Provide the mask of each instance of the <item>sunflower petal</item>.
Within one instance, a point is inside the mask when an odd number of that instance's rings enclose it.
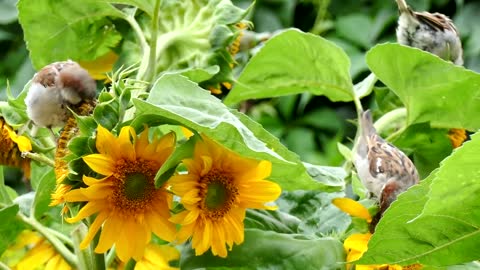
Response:
[[[357,217],[364,219],[369,223],[371,222],[372,218],[367,208],[358,202],[349,198],[336,198],[332,200],[332,203],[341,210],[346,213],[350,215],[350,216]]]
[[[91,224],[87,234],[83,240],[80,244],[80,248],[83,249],[87,248],[90,243],[93,239],[103,223],[107,218],[109,214],[108,212],[102,212],[97,215],[97,216],[92,224]]]
[[[116,142],[117,140],[113,134],[105,128],[103,126],[99,125],[97,129],[96,147],[99,153],[110,156],[115,160],[119,159],[121,157]]]
[[[106,176],[112,175],[115,169],[115,161],[109,156],[101,154],[89,154],[91,155],[84,156],[83,159],[86,164],[93,170],[96,172]]]
[[[132,144],[132,138],[136,139],[136,135],[135,131],[132,127],[128,126],[126,126],[121,129],[117,142],[118,144],[118,148],[123,157],[133,162],[136,158],[135,149],[134,144]]]

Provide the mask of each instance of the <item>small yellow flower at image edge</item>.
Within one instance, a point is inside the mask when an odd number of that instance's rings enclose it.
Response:
[[[177,261],[180,259],[180,251],[173,247],[169,245],[159,245],[151,243],[147,245],[143,258],[135,263],[134,270],[177,270],[180,268],[176,267],[170,266],[170,262]],[[121,264],[113,269],[125,269],[125,263],[121,263]]]
[[[22,153],[28,152],[32,151],[32,146],[30,141],[27,137],[19,135],[10,127],[4,118],[0,116],[0,165],[5,165],[15,167],[22,169],[26,178],[29,179],[31,170],[30,163],[30,158],[22,158]]]
[[[179,197],[185,210],[173,216],[170,220],[181,226],[176,238],[182,243],[191,237],[193,247],[197,256],[202,254],[211,248],[212,254],[221,257],[227,257],[226,244],[231,251],[233,244],[241,244],[244,240],[244,220],[247,208],[275,210],[276,207],[266,205],[266,203],[275,201],[279,196],[281,192],[280,185],[264,179],[271,174],[271,162],[264,160],[260,161],[243,157],[202,135],[200,140],[196,143],[193,158],[182,161],[189,173],[175,175],[169,180],[171,191]]]
[[[367,250],[369,241],[372,236],[371,232],[365,233],[354,233],[348,236],[344,241],[344,247],[347,254],[345,262],[350,263],[360,259]],[[360,203],[349,198],[336,198],[331,201],[336,207],[353,217],[364,219],[369,223],[373,220],[367,208]],[[414,264],[406,266],[381,264],[383,265],[358,265],[346,264],[346,269],[349,270],[353,269],[358,270],[400,270],[405,269],[414,270],[422,269],[422,265],[418,264]]]
[[[75,216],[66,220],[71,223],[76,222],[93,215],[97,214],[94,221],[89,227],[89,231],[80,245],[81,248],[86,248],[90,243],[98,231],[102,228],[98,244],[95,249],[95,253],[104,253],[115,244],[117,255],[124,262],[132,258],[137,261],[142,259],[146,246],[150,241],[152,232],[162,239],[170,242],[174,240],[176,231],[174,224],[169,221],[171,204],[173,196],[166,191],[165,187],[155,188],[154,177],[162,165],[174,150],[175,142],[175,133],[170,133],[160,138],[154,138],[150,143],[148,128],[141,133],[139,138],[131,126],[122,127],[118,138],[100,125],[97,131],[96,146],[99,153],[84,156],[83,160],[94,172],[106,176],[100,179],[84,176],[83,181],[89,187],[76,189],[67,193],[64,197],[66,202],[87,202]]]
[[[25,248],[29,249],[18,261],[11,265],[12,269],[21,270],[37,269],[39,268],[49,270],[72,270],[70,266],[48,241],[37,233],[29,230],[23,230],[17,237],[14,245],[10,246],[3,255],[19,253],[25,252]]]

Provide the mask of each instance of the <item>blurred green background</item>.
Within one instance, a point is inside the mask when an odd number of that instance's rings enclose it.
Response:
[[[366,51],[377,43],[395,42],[395,31],[398,12],[394,0],[336,0],[257,0],[248,19],[252,21],[256,32],[273,32],[277,30],[292,27],[320,35],[334,42],[346,51],[351,60],[351,74],[355,84],[368,75],[364,56]],[[299,154],[303,161],[321,165],[338,166],[343,163],[343,158],[337,150],[337,141],[350,146],[356,127],[349,121],[355,118],[355,111],[352,103],[333,103],[324,97],[316,97],[309,94],[300,95],[248,102],[246,109],[247,114],[276,136],[291,150]],[[34,73],[23,38],[22,29],[17,21],[16,0],[0,0],[0,100],[6,100],[6,88],[8,83],[14,95],[18,94]],[[425,10],[443,13],[451,17],[461,33],[464,49],[465,67],[480,72],[480,31],[478,15],[480,11],[480,1],[417,0],[408,2],[417,11]],[[6,178],[10,185],[24,185],[18,181],[20,173],[15,170],[7,170]],[[375,97],[370,96],[361,101],[368,107],[377,106]],[[232,0],[236,5],[245,8],[252,4],[251,0]]]

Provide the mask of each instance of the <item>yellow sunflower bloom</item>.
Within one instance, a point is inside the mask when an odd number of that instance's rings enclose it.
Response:
[[[153,270],[151,269],[160,270],[177,270],[180,268],[170,266],[170,261],[178,261],[180,258],[180,252],[175,248],[171,246],[167,245],[158,245],[150,243],[146,248],[145,253],[142,259],[135,264],[134,270]],[[121,263],[116,269],[125,269],[125,263]]]
[[[103,80],[107,82],[109,81],[108,76],[105,74],[112,71],[114,65],[119,57],[117,54],[111,51],[104,55],[99,57],[93,61],[78,61],[81,66],[87,70],[94,80]]]
[[[467,133],[465,129],[457,129],[453,128],[448,131],[448,136],[451,142],[453,148],[457,148],[461,146],[468,138],[468,137]]]
[[[4,165],[16,167],[21,168],[24,172],[25,178],[30,178],[30,159],[22,157],[21,152],[29,152],[33,149],[30,141],[27,137],[18,135],[16,133],[6,122],[3,118],[0,117],[0,165]]]
[[[201,255],[210,248],[214,255],[226,258],[227,254],[226,244],[231,251],[233,243],[238,244],[244,242],[244,226],[243,222],[247,208],[264,209],[273,210],[277,208],[264,204],[274,201],[279,197],[281,190],[279,185],[264,179],[271,174],[271,163],[267,161],[259,161],[242,157],[218,144],[203,135],[202,140],[196,143],[193,159],[182,160],[188,170],[188,174],[181,174],[173,176],[169,181],[172,191],[180,197],[185,210],[173,216],[170,220],[178,224],[182,225],[178,233],[177,238],[181,243],[192,237],[192,245],[195,250],[196,255]]]
[[[368,249],[368,243],[372,235],[372,234],[368,232],[366,233],[354,233],[347,237],[344,242],[344,248],[347,254],[346,262],[349,263],[359,260]],[[339,209],[353,217],[356,217],[364,219],[369,223],[373,220],[367,208],[358,202],[349,198],[335,198],[331,202],[339,208]],[[418,264],[408,265],[410,266],[390,265],[385,264],[381,265],[358,265],[346,264],[346,270],[385,270],[422,269],[422,265]]]
[[[25,230],[17,237],[15,245],[11,246],[8,250],[12,252],[21,252],[25,247],[29,247],[29,249],[23,257],[19,261],[12,265],[11,264],[12,269],[21,270],[39,269],[52,270],[68,270],[72,269],[68,263],[63,258],[45,238],[42,237],[33,231]]]
[[[82,158],[88,166],[94,171],[106,177],[100,179],[84,176],[83,180],[88,187],[73,190],[64,195],[65,202],[87,202],[75,217],[66,220],[73,223],[97,213],[96,217],[80,247],[85,249],[99,230],[103,226],[95,252],[104,253],[115,244],[118,256],[122,261],[126,261],[133,257],[137,262],[143,257],[145,248],[150,241],[152,232],[166,241],[173,241],[176,233],[175,226],[167,220],[170,216],[169,207],[173,197],[163,187],[156,189],[154,183],[154,178],[158,170],[173,151],[175,143],[175,137],[173,133],[168,134],[159,139],[155,139],[150,143],[148,137],[148,128],[138,138],[132,127],[122,127],[118,138],[100,125],[97,132],[96,147],[99,153],[88,155]]]

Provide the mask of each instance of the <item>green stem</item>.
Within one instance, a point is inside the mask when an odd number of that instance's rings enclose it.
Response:
[[[155,3],[152,19],[152,31],[150,43],[150,50],[148,62],[148,65],[146,73],[145,78],[139,78],[143,80],[151,83],[153,81],[156,71],[157,48],[158,25],[160,23],[158,22],[160,7],[160,0],[156,0]]]
[[[124,270],[133,270],[135,268],[136,262],[135,260],[131,259],[126,263]]]
[[[139,41],[142,51],[142,53],[148,52],[149,50],[149,46],[147,42],[144,34],[140,26],[133,16],[128,15],[123,18],[130,24]]]
[[[98,245],[100,237],[101,231],[99,231],[92,240],[90,244],[90,247],[92,247],[93,252],[94,268],[92,269],[97,270],[105,270],[106,268],[105,259],[105,255],[102,253],[98,253],[94,252],[94,248]],[[89,224],[92,224],[93,218],[90,217],[89,220]]]
[[[52,167],[55,167],[55,162],[51,159],[43,155],[35,153],[29,152],[23,152],[22,155],[22,157],[31,159],[41,163],[43,163]]]
[[[76,269],[78,264],[77,258],[57,237],[50,232],[50,230],[43,226],[43,225],[33,218],[27,217],[19,212],[17,215],[24,223],[29,225],[37,231],[49,241],[56,250],[65,260],[72,268]]]
[[[386,139],[386,141],[390,141],[390,142],[392,141],[401,135],[407,128],[407,126],[403,126],[403,127],[399,129],[393,133],[389,135]]]
[[[400,119],[405,118],[407,114],[407,112],[406,108],[399,108],[391,111],[385,114],[380,118],[376,121],[374,125],[378,133],[382,133],[388,126],[397,121]],[[393,133],[394,134],[397,132]]]
[[[124,16],[124,18],[130,25],[134,31],[136,35],[140,45],[142,53],[142,58],[140,66],[137,74],[136,79],[140,80],[144,77],[148,67],[148,61],[150,53],[150,47],[147,42],[144,34],[140,26],[136,20],[135,19],[133,15],[128,15]]]
[[[108,269],[113,262],[116,257],[116,248],[117,247],[113,246],[108,253],[106,257],[106,265]]]
[[[65,235],[57,231],[47,227],[45,228],[52,234],[59,239],[65,244],[71,247],[75,246],[74,245],[72,240]]]

